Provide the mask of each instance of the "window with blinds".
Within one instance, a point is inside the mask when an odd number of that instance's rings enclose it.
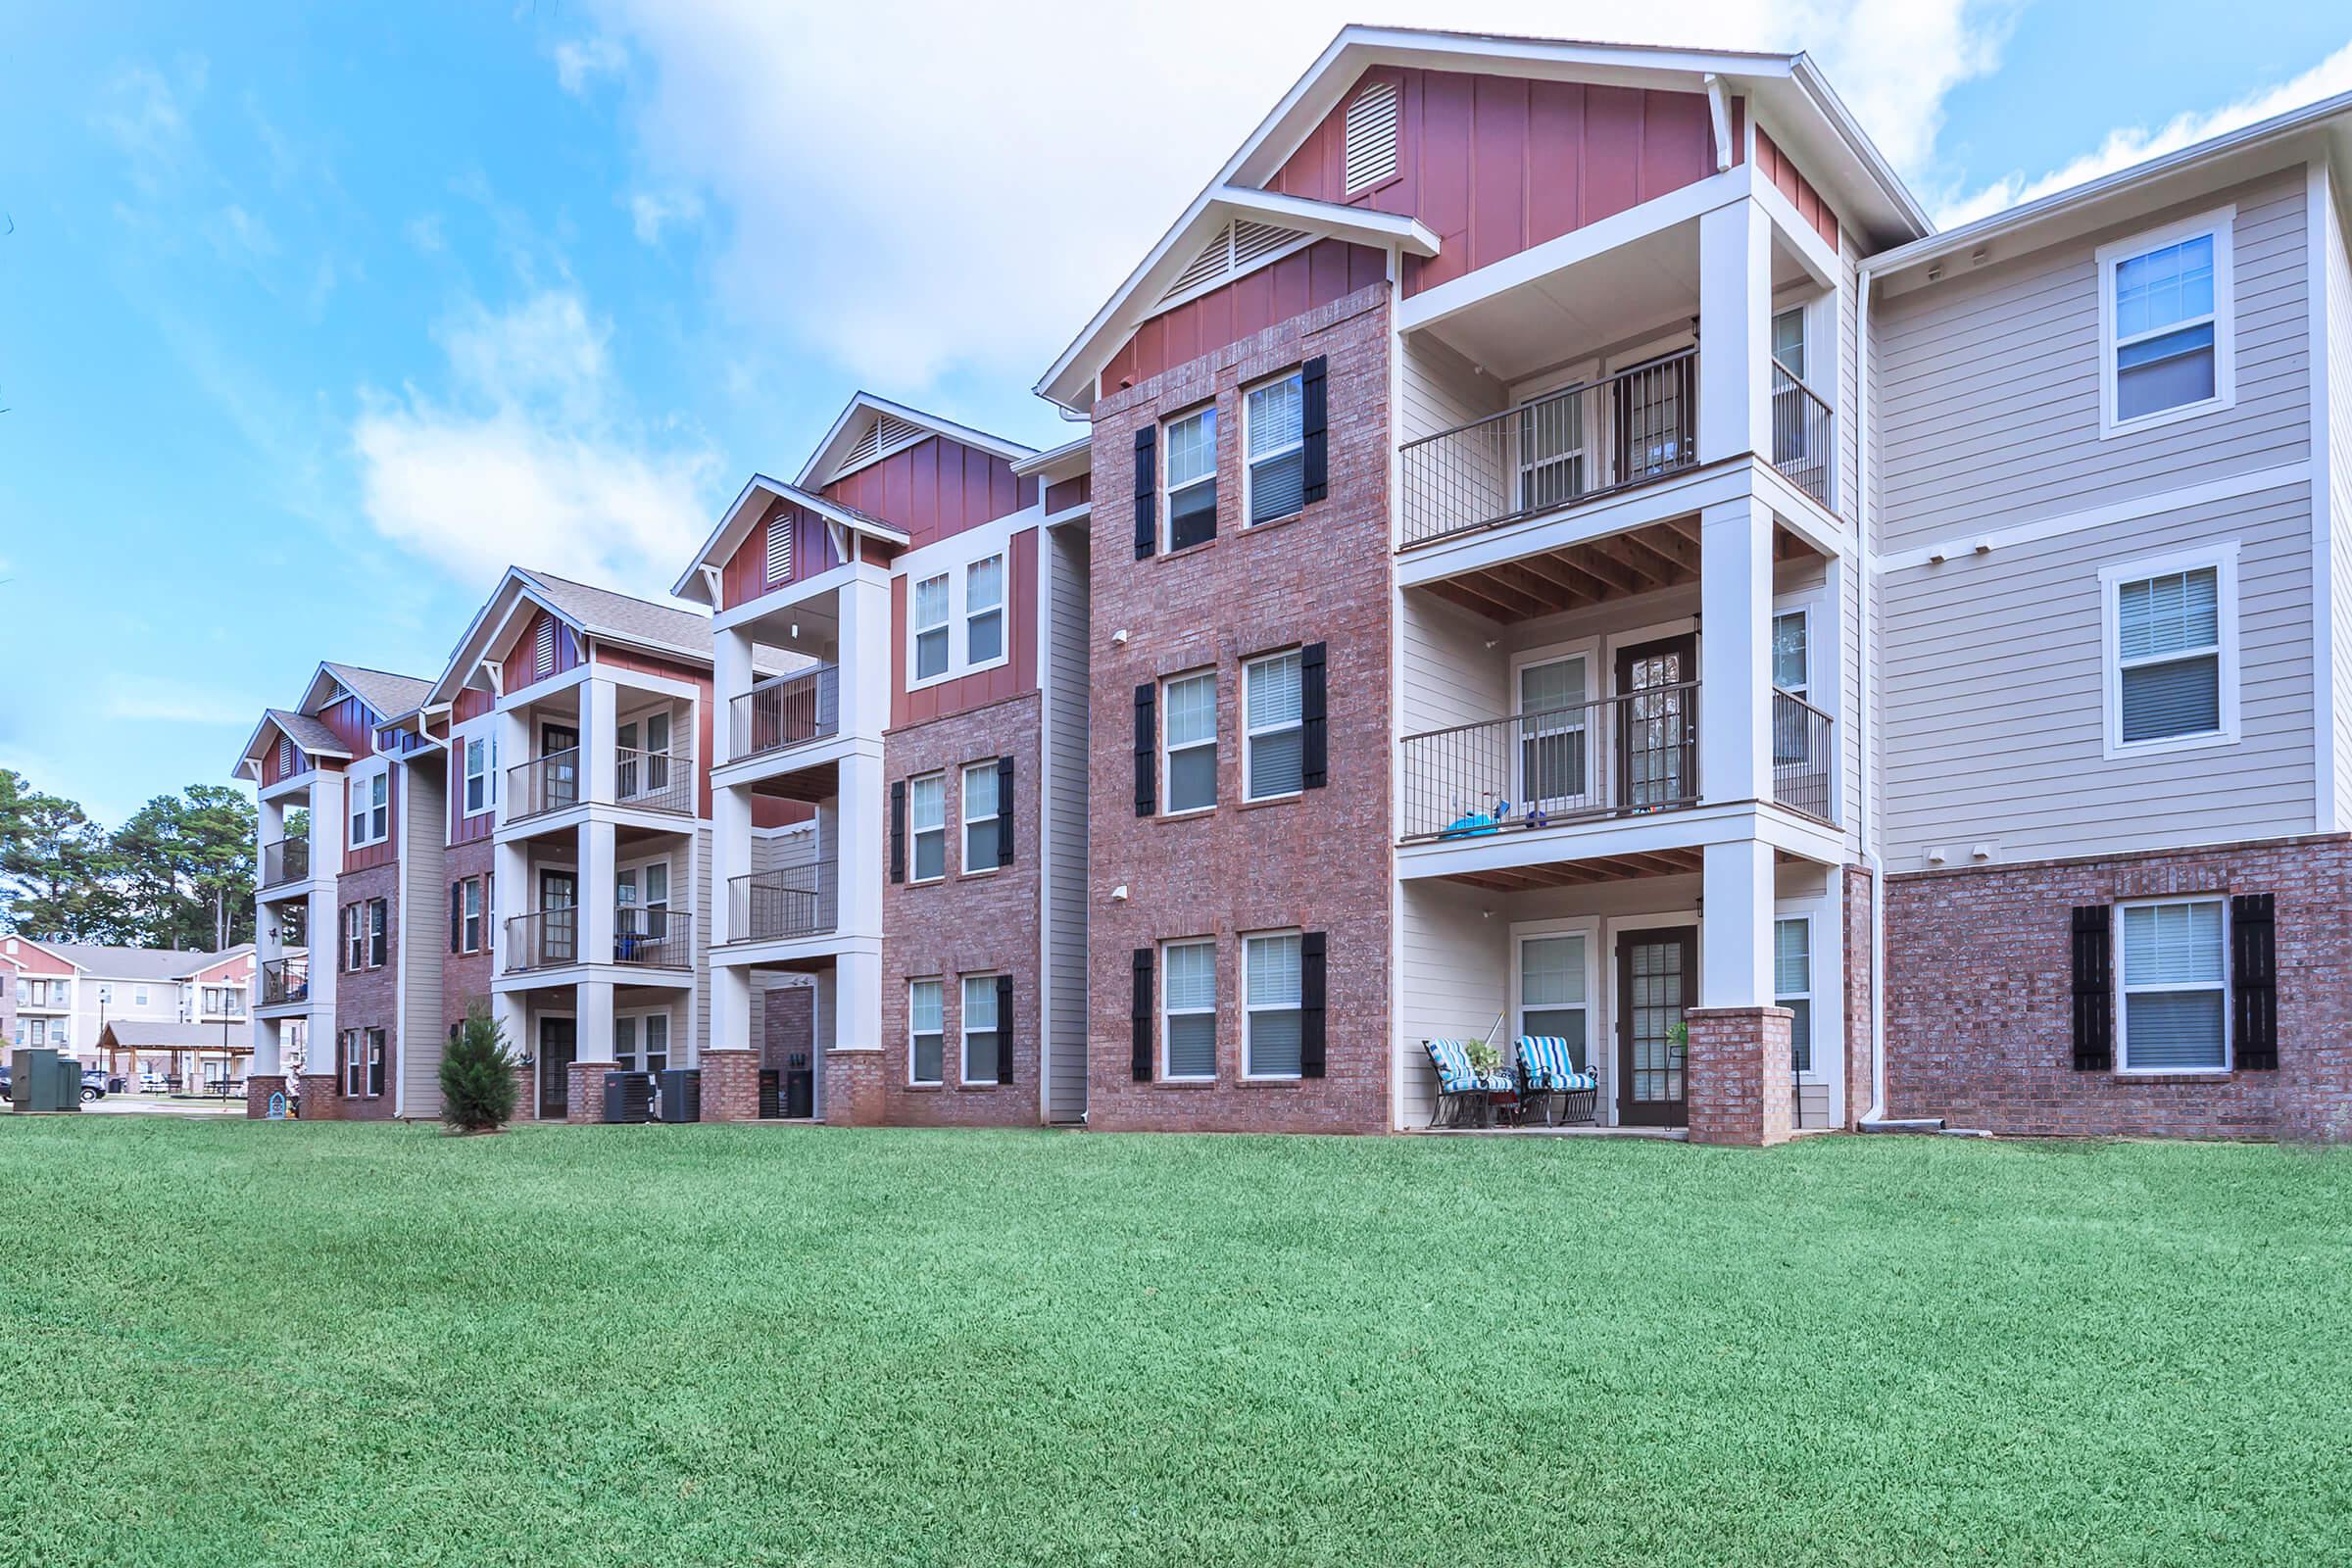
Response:
[[[2228,1068],[2227,965],[2223,900],[2210,897],[2121,906],[2121,1069],[2130,1072],[2220,1071]]]
[[[1351,196],[1393,177],[1398,171],[1399,96],[1397,84],[1393,78],[1369,83],[1348,106],[1344,126],[1345,191]]]
[[[1520,945],[1520,1006],[1518,1034],[1530,1036],[1560,1038],[1568,1042],[1572,1059],[1581,1071],[1589,1061],[1589,988],[1587,974],[1587,938],[1580,933],[1526,938]]]
[[[917,979],[909,981],[909,1081],[915,1084],[940,1084],[943,1079],[944,1017],[943,1012],[944,985],[940,979]]]
[[[2223,732],[2223,647],[2221,571],[2208,565],[2115,583],[2114,612],[2119,742],[2124,745],[2216,734]]]
[[[1206,1079],[1215,1077],[1215,946],[1212,940],[1169,942],[1162,949],[1163,1077],[1171,1079]]]
[[[1302,1009],[1301,935],[1297,932],[1247,935],[1243,940],[1245,1006],[1244,1039],[1244,1075],[1260,1078],[1294,1078],[1301,1076]]]
[[[1265,800],[1298,793],[1302,789],[1302,753],[1301,654],[1298,648],[1250,661],[1244,667],[1245,701],[1245,790],[1247,800]]]
[[[1792,1066],[1798,1073],[1812,1070],[1812,1009],[1809,919],[1799,917],[1776,920],[1774,956],[1775,1004],[1791,1011],[1790,1044]]]

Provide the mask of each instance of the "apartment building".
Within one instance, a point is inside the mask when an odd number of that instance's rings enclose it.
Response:
[[[507,926],[492,987],[538,1066],[539,1114],[584,1115],[582,1072],[646,1058],[644,1028],[589,1020],[660,996],[672,1054],[703,1065],[706,1115],[759,1115],[761,1068],[808,1074],[794,1109],[830,1122],[1370,1132],[1426,1126],[1438,1106],[1426,1041],[1553,1036],[1595,1077],[1598,1121],[1739,1144],[1910,1119],[2019,1133],[2352,1134],[2352,267],[2345,242],[2352,100],[2335,100],[1940,234],[1806,58],[1347,27],[1191,202],[1036,383],[1075,437],[1043,451],[860,393],[789,481],[754,474],[670,590],[691,612],[512,573],[425,705],[419,735],[485,778],[472,809]],[[632,854],[662,858],[683,929],[672,969],[626,966]],[[662,754],[672,809],[632,807]],[[1092,540],[1096,495],[1117,498],[1102,549]]]
[[[255,950],[250,944],[210,952],[56,942],[12,935],[0,940],[0,962],[8,966],[8,1012],[0,1030],[17,1045],[56,1049],[97,1065],[104,1060],[100,1037],[116,1021],[242,1028],[247,1016],[255,970]]]

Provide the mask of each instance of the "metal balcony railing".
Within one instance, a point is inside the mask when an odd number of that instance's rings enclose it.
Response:
[[[1689,682],[1410,736],[1403,739],[1404,841],[1452,840],[1595,817],[1690,808],[1698,801],[1698,682]]]
[[[639,809],[693,815],[696,810],[696,778],[691,752],[681,750],[660,751],[618,751],[615,760],[615,804]]]
[[[692,912],[659,906],[624,905],[616,908],[613,962],[626,965],[669,969],[688,969],[693,966]]]
[[[570,808],[583,800],[583,763],[580,750],[575,746],[514,765],[508,768],[507,821],[518,821]]]
[[[693,815],[697,808],[696,778],[691,752],[673,749],[665,751],[620,750],[614,756],[613,800],[598,804],[626,806],[638,809]],[[587,759],[576,746],[509,768],[507,821],[517,822],[569,808],[593,798],[586,770]]]
[[[731,700],[731,758],[741,760],[837,735],[839,666],[824,665],[761,680]]]
[[[729,881],[731,941],[761,941],[819,935],[832,931],[837,924],[838,889],[834,861],[822,860],[737,877]]]
[[[263,963],[260,972],[263,1005],[277,1005],[303,1002],[309,999],[309,960],[307,956],[282,957]]]
[[[1688,349],[1642,366],[1544,395],[1518,407],[1401,446],[1402,540],[1408,546],[1556,510],[1580,501],[1684,470],[1696,465],[1697,349]]]
[[[308,881],[311,867],[310,844],[306,836],[270,842],[262,847],[260,886],[265,889]]]
[[[1827,509],[1832,503],[1835,444],[1834,416],[1827,404],[1775,361],[1771,368],[1772,464],[1778,470]]]
[[[1775,689],[1772,702],[1773,796],[1777,803],[1826,822],[1832,822],[1832,772],[1836,759],[1831,717],[1794,695]]]
[[[516,972],[564,966],[580,961],[580,910],[574,906],[548,908],[508,918],[506,925],[506,971]]]

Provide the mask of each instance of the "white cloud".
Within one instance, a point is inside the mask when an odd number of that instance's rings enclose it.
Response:
[[[603,36],[580,40],[568,40],[556,45],[554,56],[560,82],[565,92],[584,97],[598,77],[621,73],[627,65],[627,53],[615,42]]]
[[[241,264],[250,264],[275,256],[279,249],[276,239],[266,221],[247,211],[242,205],[230,203],[205,220],[205,233],[222,259]]]
[[[1972,192],[1953,194],[1939,205],[1937,223],[1948,227],[2052,193],[2352,89],[2352,44],[2347,44],[2307,72],[2215,110],[2183,113],[2154,128],[2129,126],[2113,129],[2096,149],[2034,177],[2017,172]]]
[[[637,240],[647,244],[658,244],[663,227],[672,222],[697,220],[702,216],[703,204],[700,196],[690,190],[659,193],[642,191],[631,194],[627,203]]]
[[[516,563],[606,582],[666,581],[708,529],[705,490],[718,475],[718,459],[710,444],[691,432],[649,424],[631,410],[609,353],[611,330],[574,291],[547,289],[500,315],[474,305],[436,333],[449,361],[451,391],[439,398],[410,386],[397,395],[368,391],[350,434],[360,467],[362,511],[383,536],[484,587],[497,570]]]
[[[410,220],[403,227],[403,234],[410,245],[421,255],[439,255],[447,250],[447,242],[442,215],[431,212]]]
[[[684,9],[660,0],[590,0],[604,38],[625,42],[641,88],[625,107],[650,189],[700,192],[727,221],[713,272],[725,309],[751,328],[828,355],[855,377],[911,393],[954,368],[1026,376],[1040,369],[1343,24],[1362,9],[1358,0],[1269,7],[1260,0],[1200,0],[1186,14],[1185,37],[1248,37],[1247,50],[1183,47],[1156,12],[1088,0],[1044,0],[1019,14],[905,0],[814,9],[731,0]],[[1555,0],[1408,0],[1383,21],[1542,35],[1568,29],[1630,41],[1813,50],[1900,168],[1923,167],[1949,89],[1994,65],[2012,5],[1987,0],[1696,0],[1669,9],[1564,17]]]

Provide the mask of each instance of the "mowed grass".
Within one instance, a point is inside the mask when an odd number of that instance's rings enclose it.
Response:
[[[2311,1564],[2352,1560],[2352,1160],[2289,1148],[2136,1145],[2035,1147],[1925,1140],[1817,1140],[1766,1153],[1591,1140],[1321,1140],[693,1128],[549,1128],[456,1140],[428,1128],[222,1124],[100,1117],[1,1120],[0,1561],[58,1564],[1439,1562]]]

